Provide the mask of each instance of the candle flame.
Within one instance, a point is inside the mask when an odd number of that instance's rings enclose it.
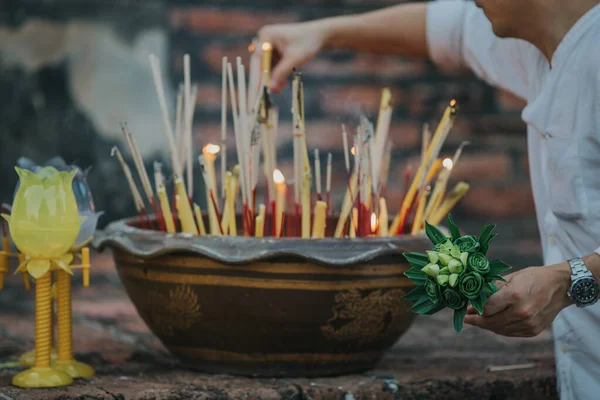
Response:
[[[455,107],[456,105],[456,101],[454,98],[450,103],[450,107]]]
[[[371,214],[371,219],[370,223],[371,227],[371,232],[375,233],[377,231],[378,227],[378,219],[376,214],[374,213]]]
[[[251,53],[254,53],[255,49],[255,46],[253,41],[252,43],[250,43],[248,47],[248,51]]]
[[[267,42],[264,42],[262,45],[262,50],[265,51],[269,51],[273,48],[272,47],[271,43]]]
[[[447,169],[447,170],[451,170],[453,167],[453,163],[452,159],[448,158],[447,158],[443,160],[443,167]]]
[[[203,153],[207,154],[216,155],[220,150],[220,146],[208,143],[203,149]]]
[[[350,151],[352,155],[356,155],[356,146],[352,146],[351,150]]]
[[[284,176],[280,170],[279,169],[275,169],[273,173],[273,179],[275,184],[281,184],[285,182],[285,180]]]

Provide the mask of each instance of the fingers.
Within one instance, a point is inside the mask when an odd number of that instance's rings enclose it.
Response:
[[[271,91],[280,92],[284,88],[287,82],[287,78],[291,75],[293,69],[302,66],[303,63],[298,61],[296,58],[290,55],[283,54],[279,62],[275,66],[272,71],[271,75],[271,79],[269,83],[269,87]]]

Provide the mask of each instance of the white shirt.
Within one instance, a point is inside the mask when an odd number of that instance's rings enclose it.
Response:
[[[430,56],[439,67],[446,70],[467,67],[483,80],[509,91],[527,101],[522,117],[528,126],[528,146],[531,180],[545,264],[550,265],[595,252],[600,253],[600,125],[600,4],[592,9],[577,22],[562,40],[552,59],[552,67],[539,50],[529,43],[518,39],[500,39],[494,35],[489,20],[472,2],[441,0],[428,4],[427,33]],[[563,310],[553,322],[558,387],[561,399],[600,399],[600,301],[594,305],[583,309],[571,306]]]

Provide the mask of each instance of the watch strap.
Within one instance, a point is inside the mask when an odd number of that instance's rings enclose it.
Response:
[[[573,282],[581,278],[593,277],[593,274],[589,270],[586,265],[581,258],[575,258],[568,261],[571,269],[571,278]]]

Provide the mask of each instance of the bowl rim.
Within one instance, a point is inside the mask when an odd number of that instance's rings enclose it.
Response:
[[[237,265],[268,261],[284,257],[292,257],[307,262],[312,262],[326,266],[339,267],[366,263],[378,258],[393,256],[401,257],[400,263],[406,263],[402,253],[418,251],[423,252],[432,245],[425,234],[412,234],[384,237],[340,238],[327,237],[318,239],[290,237],[281,238],[265,237],[261,238],[238,236],[201,236],[184,233],[167,233],[159,231],[138,228],[131,225],[138,218],[125,218],[111,223],[104,230],[98,230],[90,246],[99,251],[109,248],[121,251],[142,259],[148,259],[171,255],[193,254],[226,264]]]

